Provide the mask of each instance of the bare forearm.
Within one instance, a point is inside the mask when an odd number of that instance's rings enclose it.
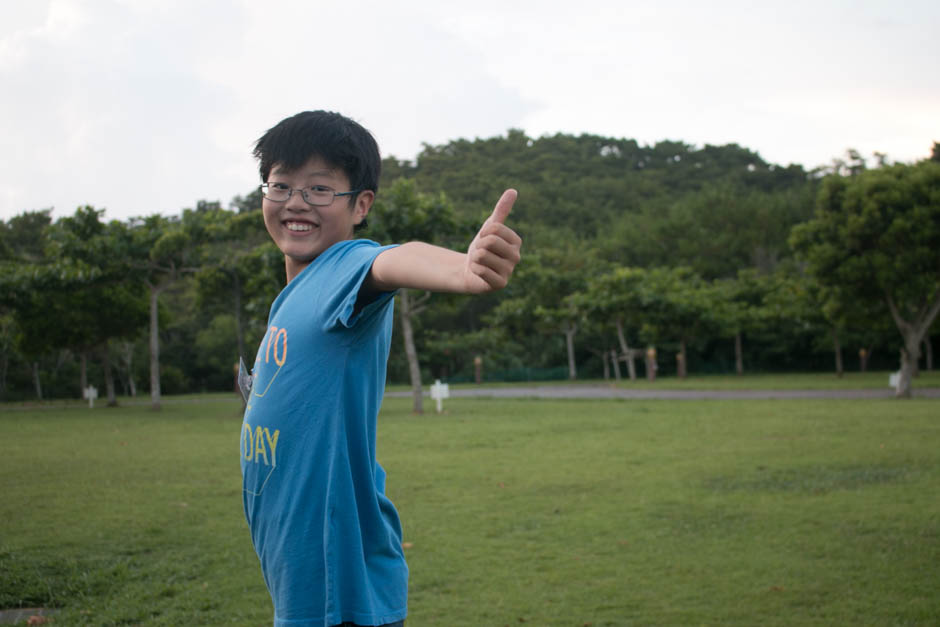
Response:
[[[503,289],[520,258],[521,238],[504,223],[516,198],[516,190],[507,190],[501,197],[493,211],[471,242],[466,254],[420,242],[412,242],[383,251],[376,257],[365,285],[367,292],[391,291],[400,288],[407,288],[441,292],[476,294]]]
[[[466,264],[466,254],[420,242],[411,242],[383,251],[373,262],[368,283],[371,289],[377,291],[390,291],[401,288],[409,288],[440,292],[465,292],[463,275]]]

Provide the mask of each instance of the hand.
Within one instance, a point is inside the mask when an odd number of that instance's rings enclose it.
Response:
[[[522,241],[518,234],[504,224],[509,215],[517,196],[516,190],[510,189],[504,192],[496,205],[492,214],[488,217],[468,248],[464,276],[467,293],[482,293],[501,289],[507,285],[510,276],[521,258],[520,252]]]

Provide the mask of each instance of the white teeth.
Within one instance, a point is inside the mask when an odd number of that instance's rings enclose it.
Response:
[[[286,227],[288,230],[300,232],[305,231],[309,231],[313,229],[313,225],[306,223],[288,222],[290,223],[286,223]]]

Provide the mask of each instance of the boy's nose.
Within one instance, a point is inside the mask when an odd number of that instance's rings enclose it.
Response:
[[[305,211],[310,209],[310,205],[304,200],[301,190],[295,189],[284,205],[286,209],[294,211]]]

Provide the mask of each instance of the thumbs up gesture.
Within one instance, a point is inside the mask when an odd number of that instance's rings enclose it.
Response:
[[[521,258],[520,252],[522,240],[505,222],[510,213],[517,196],[516,190],[510,189],[503,193],[490,216],[486,220],[468,248],[464,273],[464,278],[467,293],[482,293],[501,289],[507,285],[510,276]]]

